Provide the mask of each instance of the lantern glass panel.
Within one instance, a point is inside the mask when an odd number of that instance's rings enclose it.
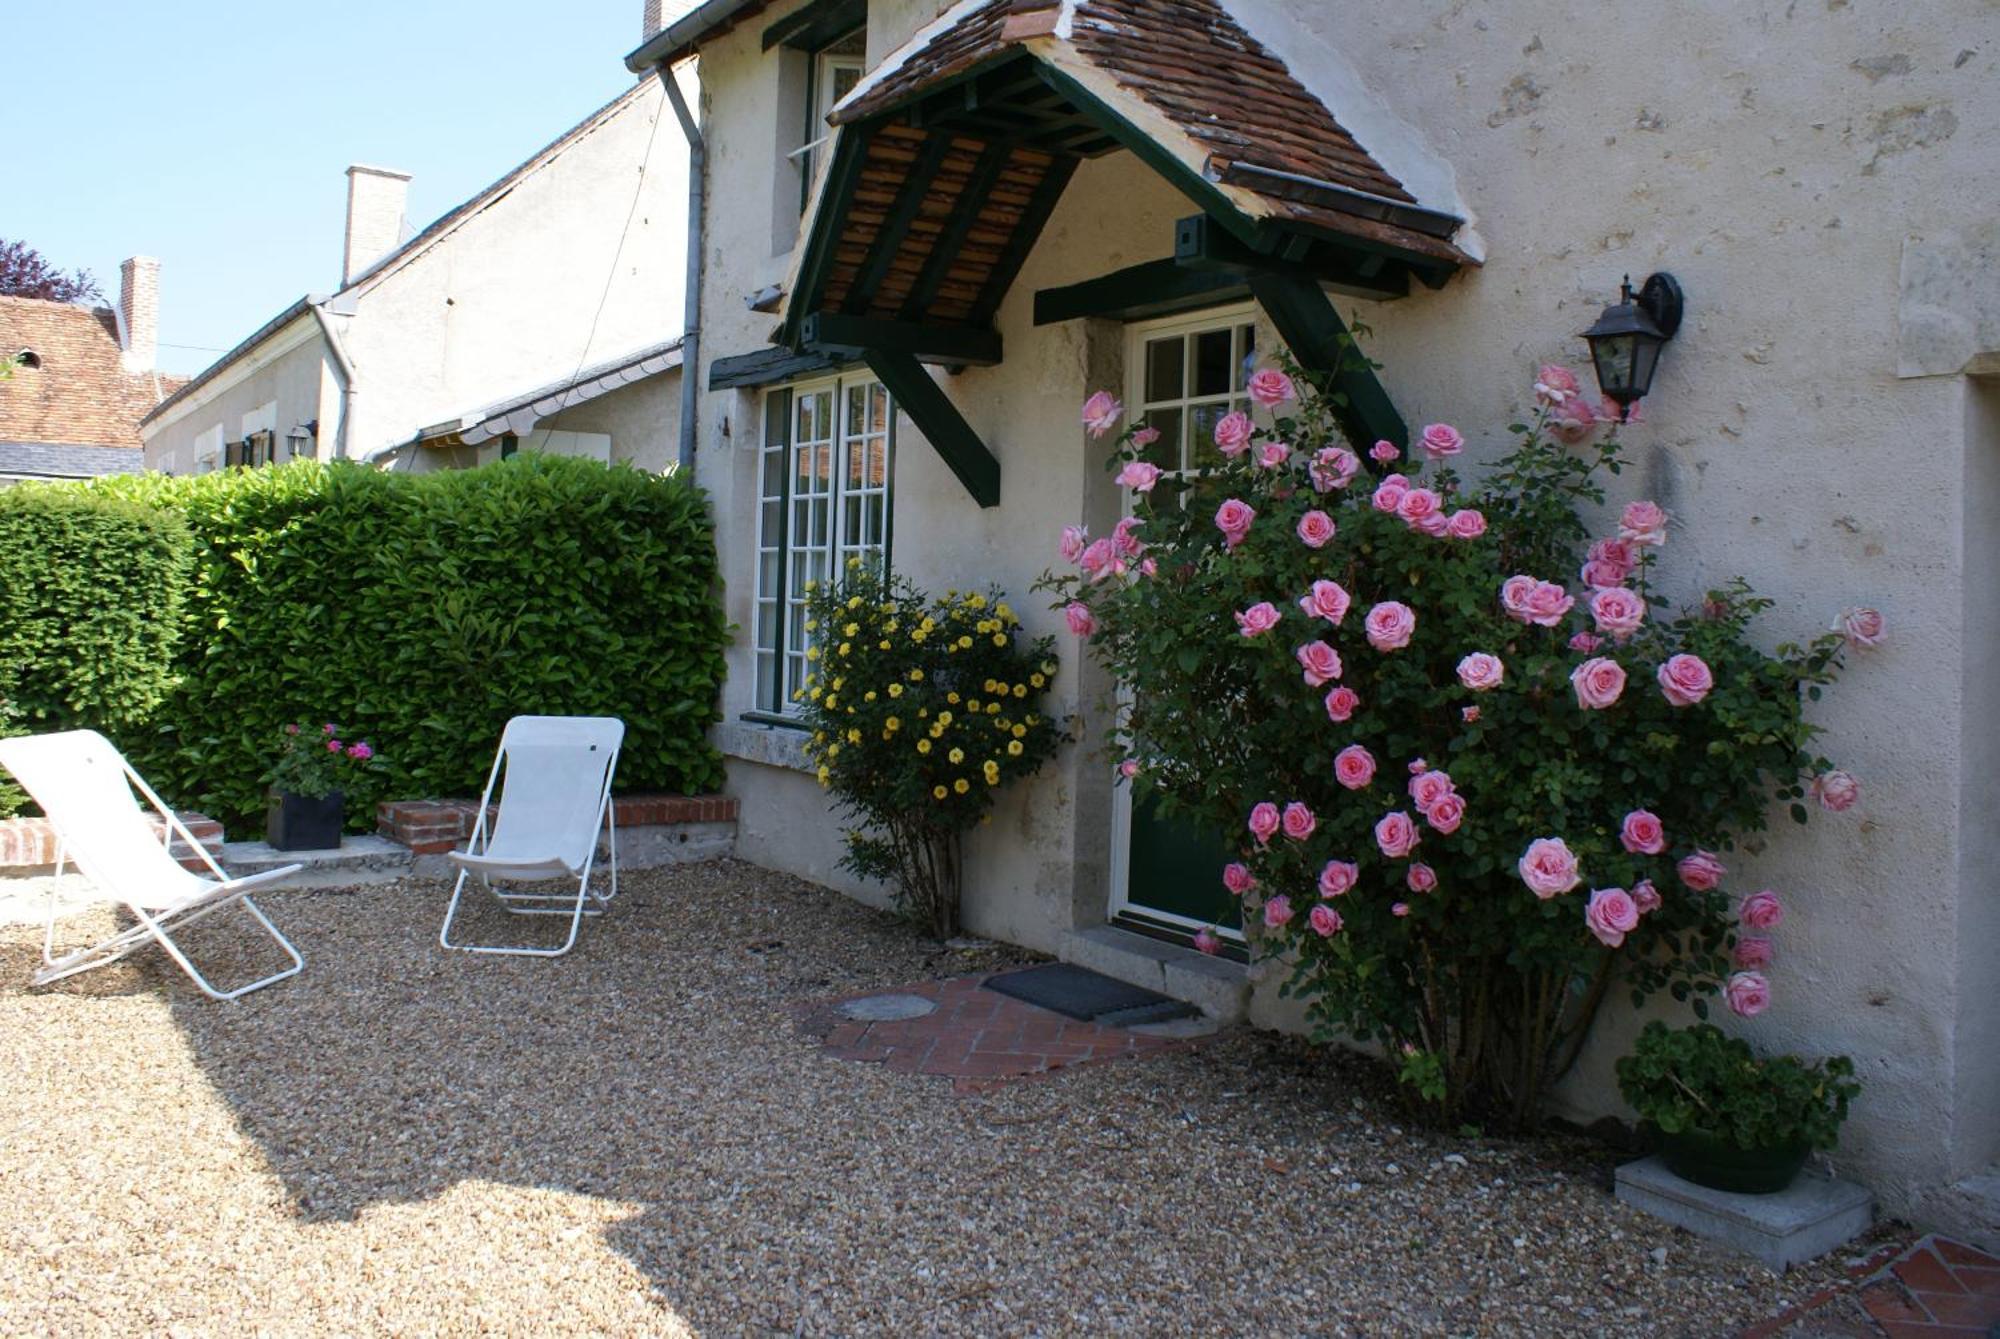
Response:
[[[1598,336],[1592,342],[1592,354],[1600,387],[1605,393],[1615,398],[1620,390],[1631,386],[1638,341],[1636,336],[1628,334]]]

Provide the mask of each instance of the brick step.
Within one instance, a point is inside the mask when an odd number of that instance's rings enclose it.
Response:
[[[420,855],[439,854],[456,849],[471,837],[479,812],[478,802],[469,800],[387,801],[377,806],[378,833]],[[733,824],[738,816],[738,801],[733,797],[717,795],[690,796],[640,793],[613,797],[613,819],[618,829],[690,825]],[[498,813],[496,805],[488,819]]]
[[[0,820],[0,869],[47,867],[56,863],[60,843],[53,827],[45,817],[23,817]],[[219,861],[224,849],[224,832],[221,823],[195,812],[183,811],[177,815],[199,844]],[[206,873],[208,868],[183,839],[177,837],[170,850],[183,867]],[[165,839],[165,822],[156,816],[148,816],[148,826],[156,838]]]

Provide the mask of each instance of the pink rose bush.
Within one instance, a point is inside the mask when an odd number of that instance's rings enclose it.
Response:
[[[1801,701],[1837,676],[1844,653],[1883,642],[1880,615],[1849,609],[1823,634],[1752,631],[1769,606],[1741,582],[1692,593],[1664,582],[1678,555],[1675,520],[1658,500],[1605,498],[1621,430],[1567,368],[1540,368],[1514,446],[1477,458],[1489,435],[1433,423],[1404,441],[1346,442],[1319,380],[1285,364],[1215,429],[1220,459],[1128,494],[1143,525],[1106,555],[1080,532],[1059,542],[1067,567],[1044,580],[1060,608],[1086,604],[1096,628],[1087,648],[1127,691],[1110,730],[1113,755],[1148,759],[1134,785],[1155,788],[1173,812],[1219,836],[1215,921],[1250,920],[1252,948],[1283,960],[1316,1028],[1418,1051],[1442,1078],[1429,1110],[1442,1122],[1471,1114],[1499,1129],[1532,1121],[1541,1093],[1575,1058],[1598,1010],[1667,990],[1700,1012],[1716,1001],[1747,1017],[1774,1005],[1774,898],[1735,886],[1731,851],[1780,813],[1798,821],[1857,807],[1861,787],[1817,753]],[[1140,458],[1130,432],[1117,447],[1118,469]],[[1787,633],[1812,639],[1764,652]]]

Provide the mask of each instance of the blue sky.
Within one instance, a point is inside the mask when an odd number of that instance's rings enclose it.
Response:
[[[642,0],[339,1],[203,0],[182,4],[59,0],[7,7],[0,34],[9,52],[0,103],[0,234],[26,241],[63,269],[87,268],[115,303],[119,262],[135,253],[161,259],[161,366],[168,371],[196,371],[302,294],[338,286],[347,164],[364,161],[411,171],[409,223],[420,228],[499,176],[631,83],[621,58],[639,42]]]

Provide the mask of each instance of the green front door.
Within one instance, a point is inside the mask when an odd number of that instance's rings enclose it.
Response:
[[[1240,930],[1240,902],[1223,887],[1221,870],[1235,855],[1220,835],[1182,820],[1160,816],[1154,796],[1150,792],[1133,797],[1124,901],[1117,918],[1152,931],[1188,938],[1200,926],[1215,925],[1226,930]]]

